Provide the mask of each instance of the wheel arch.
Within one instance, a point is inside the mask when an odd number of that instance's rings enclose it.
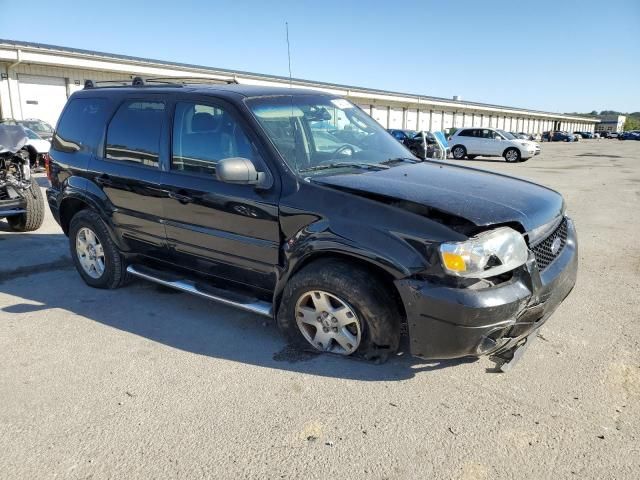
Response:
[[[314,251],[296,261],[281,279],[278,284],[274,293],[273,303],[274,313],[278,311],[283,292],[286,285],[297,273],[306,267],[314,263],[327,262],[345,262],[359,267],[367,271],[385,285],[392,297],[401,316],[403,322],[406,318],[406,312],[400,295],[394,281],[397,277],[388,269],[383,268],[382,266],[363,257],[339,251],[331,250],[324,251]]]
[[[512,145],[505,148],[501,156],[504,157],[509,150],[514,149],[518,151],[520,155],[521,158],[522,156],[522,151],[517,147]]]

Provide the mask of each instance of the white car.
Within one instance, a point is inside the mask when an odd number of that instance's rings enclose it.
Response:
[[[40,168],[42,163],[41,161],[43,154],[48,153],[51,145],[49,141],[43,139],[31,129],[23,127],[26,133],[28,140],[26,143],[26,147],[29,153],[30,161],[32,168]]]
[[[449,143],[453,158],[460,160],[466,157],[472,159],[478,156],[503,156],[507,162],[515,162],[524,161],[540,153],[540,146],[535,142],[527,140],[519,139],[510,133],[502,130],[490,128],[460,128],[450,138]]]

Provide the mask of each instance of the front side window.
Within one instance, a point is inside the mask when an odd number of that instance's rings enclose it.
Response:
[[[466,130],[462,130],[458,135],[459,136],[469,137],[473,137],[474,135],[474,130],[472,129],[464,129]]]
[[[161,131],[165,116],[165,102],[138,100],[131,100],[124,103],[120,106],[108,126],[105,155],[107,159],[137,163],[148,166],[157,167],[159,159],[159,148]]]
[[[400,158],[415,158],[402,144],[397,141],[374,120],[345,99],[333,98],[327,95],[297,94],[268,97],[258,97],[247,100],[247,104],[256,118],[291,169],[299,173],[323,172],[322,174],[332,173],[328,169],[360,168],[385,168],[383,162]]]
[[[192,102],[178,102],[176,106],[173,128],[172,156],[171,169],[175,170],[208,175],[214,175],[217,162],[223,158],[240,157],[247,158],[256,162],[257,154],[242,127],[227,111],[217,106],[199,104]]]

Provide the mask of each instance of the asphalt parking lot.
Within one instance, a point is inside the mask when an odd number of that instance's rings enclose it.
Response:
[[[561,191],[578,228],[581,266],[576,288],[542,330],[538,340],[509,374],[491,374],[489,360],[432,362],[400,356],[381,366],[343,358],[299,354],[289,351],[275,327],[262,318],[139,281],[113,292],[87,288],[71,265],[66,238],[48,212],[44,227],[32,234],[15,234],[0,222],[0,478],[441,478],[445,479],[548,478],[640,479],[640,141],[584,140],[576,144],[542,144],[543,154],[523,164],[507,164],[500,159],[461,162],[537,181]]]

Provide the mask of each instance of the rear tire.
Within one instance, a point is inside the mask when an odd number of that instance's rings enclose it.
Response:
[[[34,231],[40,228],[44,219],[44,200],[39,186],[36,181],[32,177],[30,188],[25,191],[26,200],[25,213],[19,215],[7,217],[7,221],[11,229],[18,232],[25,232]]]
[[[76,268],[83,279],[91,287],[106,289],[114,289],[119,287],[127,281],[126,265],[124,259],[111,237],[107,227],[98,214],[90,210],[82,210],[75,214],[70,223],[69,234],[70,252]],[[93,243],[93,247],[84,246],[91,235],[95,236],[95,241],[88,244]],[[95,268],[90,268],[91,264]]]
[[[388,288],[367,269],[353,264],[331,260],[319,260],[308,265],[292,277],[285,287],[278,311],[277,322],[280,329],[289,341],[301,347],[347,355],[352,355],[379,362],[383,362],[399,348],[400,338],[400,315],[394,299],[389,293]],[[346,323],[349,331],[343,334]]]
[[[465,147],[461,145],[456,145],[451,150],[453,158],[457,160],[462,160],[467,155],[467,151]]]
[[[520,161],[521,159],[521,155],[520,151],[516,148],[511,147],[513,148],[508,148],[504,153],[504,157],[507,162],[512,163],[516,163]]]

